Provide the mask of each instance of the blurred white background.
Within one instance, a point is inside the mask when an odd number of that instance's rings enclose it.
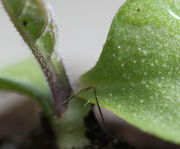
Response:
[[[65,65],[68,72],[75,80],[83,73],[92,67],[96,62],[100,54],[108,32],[112,19],[115,14],[117,10],[122,4],[126,0],[46,0],[52,7],[59,30],[59,47],[58,51]],[[1,5],[0,14],[0,66],[11,63],[22,58],[23,57],[27,56],[31,53],[28,48],[20,37],[7,16]]]

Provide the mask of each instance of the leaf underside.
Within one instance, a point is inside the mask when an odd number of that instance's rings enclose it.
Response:
[[[144,131],[180,145],[180,37],[179,39],[180,31],[180,1],[178,0],[128,0],[120,9],[114,18],[109,32],[108,37],[99,60],[94,68],[82,76],[80,80],[81,82],[80,88],[84,88],[93,84],[96,87],[101,106],[107,108],[126,120],[130,123]],[[85,92],[80,97],[95,103],[93,93]]]

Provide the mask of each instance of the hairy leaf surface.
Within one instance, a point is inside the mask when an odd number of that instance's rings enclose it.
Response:
[[[126,120],[130,123],[144,131],[155,135],[162,138],[176,143],[180,143],[180,8],[180,0],[128,0],[118,11],[114,18],[105,44],[101,55],[95,67],[91,70],[81,77],[81,84],[80,88],[83,88],[92,85],[96,87],[101,106],[107,108]],[[95,103],[93,94],[86,92],[81,97],[94,103]]]

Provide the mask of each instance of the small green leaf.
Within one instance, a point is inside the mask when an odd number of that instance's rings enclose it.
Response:
[[[51,94],[45,79],[41,70],[37,63],[36,64],[35,59],[31,59],[33,58],[25,60],[22,61],[7,67],[3,68],[0,69],[0,90],[13,91],[32,97],[32,99],[35,99],[37,103],[41,106],[45,113],[46,112],[48,114],[52,113],[52,99]]]
[[[57,33],[56,26],[53,20],[49,9],[43,0],[2,0],[3,5],[15,26],[25,41],[29,46],[40,65],[46,77],[50,87],[54,100],[54,105],[60,109],[60,112],[64,111],[65,106],[61,106],[64,101],[68,98],[71,92],[71,88],[67,79],[63,65],[59,57],[56,52]]]
[[[114,18],[110,30],[107,40],[99,60],[94,68],[81,77],[81,88],[82,88],[92,85],[96,87],[101,106],[107,108],[126,120],[130,123],[144,131],[155,135],[169,141],[180,144],[180,8],[180,0],[128,0],[120,9]],[[95,103],[94,96],[88,92],[87,92],[80,96]]]

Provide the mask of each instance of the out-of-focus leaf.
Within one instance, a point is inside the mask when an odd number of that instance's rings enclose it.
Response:
[[[32,97],[32,99],[35,99],[46,113],[48,114],[52,113],[53,110],[51,109],[53,108],[52,103],[52,99],[51,94],[45,79],[41,70],[37,63],[36,64],[35,59],[31,59],[24,60],[15,64],[0,69],[0,90],[13,91]]]

